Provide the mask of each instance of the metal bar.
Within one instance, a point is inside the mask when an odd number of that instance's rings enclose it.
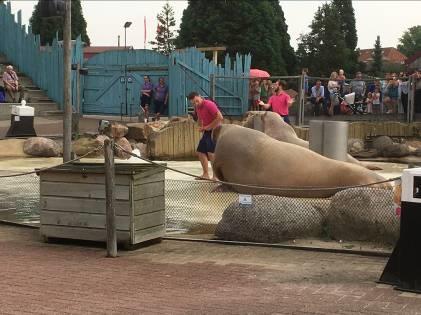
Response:
[[[107,138],[104,142],[105,181],[106,197],[106,222],[107,244],[107,257],[117,257],[117,236],[116,231],[115,208],[115,179],[114,150],[114,141]]]

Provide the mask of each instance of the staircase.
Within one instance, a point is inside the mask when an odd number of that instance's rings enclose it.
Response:
[[[60,116],[63,112],[59,108],[57,104],[47,96],[46,92],[37,87],[29,77],[25,76],[25,74],[18,71],[18,67],[12,64],[19,78],[20,83],[25,87],[25,98],[28,106],[34,107],[35,111],[35,116],[53,116],[57,115]],[[11,111],[12,105],[18,105],[14,103],[0,103],[0,120],[6,120],[10,119],[11,115]],[[5,67],[9,64],[5,56],[0,54],[0,75],[2,76],[5,70]],[[10,100],[8,96],[6,96],[6,101],[9,102]],[[0,85],[3,86],[2,80],[0,80]]]

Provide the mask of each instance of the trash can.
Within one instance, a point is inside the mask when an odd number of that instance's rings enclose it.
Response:
[[[22,100],[21,104],[20,106],[16,105],[12,105],[11,118],[11,125],[5,137],[32,137],[37,135],[34,129],[34,108],[26,105],[26,101]]]

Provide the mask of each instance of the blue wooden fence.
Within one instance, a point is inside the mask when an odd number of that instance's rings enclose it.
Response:
[[[176,115],[185,114],[189,105],[185,97],[192,91],[196,91],[201,94],[209,97],[212,93],[211,75],[215,75],[215,93],[214,97],[224,114],[231,115],[240,115],[248,110],[248,98],[249,80],[243,78],[249,76],[251,61],[251,55],[242,55],[236,54],[233,62],[228,54],[225,58],[223,67],[221,64],[215,65],[213,61],[207,59],[203,53],[194,48],[188,48],[180,51],[173,52],[170,57],[169,77],[170,83],[170,115]]]
[[[17,14],[17,21],[15,21],[15,17],[11,12],[11,5],[9,1],[7,4],[0,4],[0,52],[4,54],[10,62],[14,64],[18,71],[24,73],[31,78],[37,86],[46,91],[47,95],[58,104],[62,107],[63,101],[63,48],[55,38],[51,46],[41,47],[39,35],[33,35],[30,27],[26,31],[26,26],[22,24],[22,16],[19,10]],[[83,56],[82,43],[80,37],[73,42],[72,57],[72,63],[83,64]],[[76,105],[76,74],[73,70],[72,79],[72,88],[73,104]]]

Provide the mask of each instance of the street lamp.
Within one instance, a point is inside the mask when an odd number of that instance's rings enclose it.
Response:
[[[127,28],[129,28],[131,26],[132,22],[125,22],[124,26],[125,34],[125,50],[126,48],[126,32]]]

